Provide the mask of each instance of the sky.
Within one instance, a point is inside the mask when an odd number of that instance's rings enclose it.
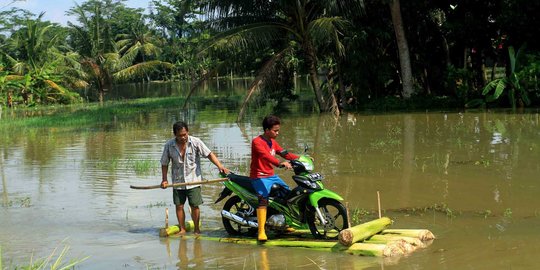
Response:
[[[81,3],[86,1],[82,0],[28,0],[16,1],[12,4],[13,0],[0,0],[0,10],[4,10],[15,7],[28,10],[38,16],[41,12],[46,12],[43,19],[58,23],[65,26],[68,20],[73,20],[64,14],[66,11],[75,6],[75,3]],[[141,8],[148,9],[149,0],[128,0],[124,3],[129,7],[136,8]]]

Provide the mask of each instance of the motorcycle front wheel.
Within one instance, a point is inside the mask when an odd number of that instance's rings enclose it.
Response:
[[[335,200],[327,199],[321,199],[318,203],[318,207],[324,219],[324,225],[319,216],[314,209],[310,210],[306,215],[309,228],[313,236],[320,239],[337,239],[340,231],[349,228],[347,212],[343,204]]]
[[[246,219],[252,219],[256,222],[256,211],[250,205],[243,201],[238,196],[234,196],[229,198],[224,205],[223,210],[227,211],[235,215],[242,217]],[[256,234],[258,228],[252,228],[248,226],[243,226],[239,224],[224,217],[222,217],[222,222],[227,233],[231,235],[249,235],[251,236]]]

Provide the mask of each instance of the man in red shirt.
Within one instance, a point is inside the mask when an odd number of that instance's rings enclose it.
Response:
[[[280,119],[276,116],[271,115],[265,117],[262,123],[264,133],[252,140],[251,160],[250,171],[250,176],[253,185],[258,194],[259,201],[259,205],[257,209],[258,229],[258,241],[266,241],[267,237],[265,233],[266,213],[267,209],[269,192],[273,184],[278,184],[288,189],[288,185],[278,176],[274,172],[273,166],[277,167],[282,166],[290,170],[292,167],[289,161],[299,158],[296,154],[289,153],[280,146],[275,139],[279,135],[280,127]],[[275,156],[276,154],[288,160],[281,163]]]

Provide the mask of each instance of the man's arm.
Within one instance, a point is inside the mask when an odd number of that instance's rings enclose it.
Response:
[[[207,158],[219,169],[220,173],[228,174],[231,172],[221,164],[219,160],[213,152],[211,152],[208,156]]]
[[[162,179],[161,186],[162,188],[166,188],[168,185],[167,175],[168,169],[168,165],[162,165],[161,169],[162,171]]]
[[[284,158],[288,160],[294,160],[299,158],[299,156],[295,154],[291,153],[286,150],[283,149],[277,142],[278,141],[274,141],[277,154]]]

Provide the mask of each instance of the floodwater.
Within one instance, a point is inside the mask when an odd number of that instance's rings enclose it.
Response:
[[[165,226],[165,208],[173,209],[171,190],[133,190],[129,185],[158,185],[161,179],[159,160],[164,142],[172,137],[171,126],[175,120],[187,119],[190,124],[190,134],[202,138],[228,168],[242,174],[248,174],[250,139],[260,134],[259,117],[252,117],[241,124],[235,124],[236,110],[215,110],[207,107],[187,114],[171,109],[162,109],[143,115],[131,122],[115,122],[105,126],[71,130],[55,129],[28,129],[2,140],[0,147],[0,168],[2,203],[0,218],[0,241],[3,267],[27,264],[33,258],[43,258],[68,246],[67,259],[90,257],[76,268],[83,269],[537,269],[536,251],[540,249],[540,118],[537,110],[519,113],[491,112],[365,114],[348,113],[336,120],[331,116],[306,113],[289,113],[282,115],[283,124],[278,142],[292,152],[302,152],[306,143],[315,161],[316,170],[325,176],[325,187],[343,195],[355,222],[364,222],[376,217],[378,212],[377,191],[380,195],[382,214],[394,220],[393,228],[429,229],[438,237],[431,245],[406,256],[394,258],[373,258],[309,250],[232,244],[201,240],[158,237],[158,228]],[[203,186],[202,227],[208,231],[222,229],[219,212],[224,203],[213,204],[222,187],[219,183]],[[217,169],[206,159],[203,163],[205,179],[218,178]],[[277,170],[287,183],[294,185],[289,171]],[[169,223],[175,224],[175,213],[171,211]],[[217,235],[226,235],[223,229]]]

